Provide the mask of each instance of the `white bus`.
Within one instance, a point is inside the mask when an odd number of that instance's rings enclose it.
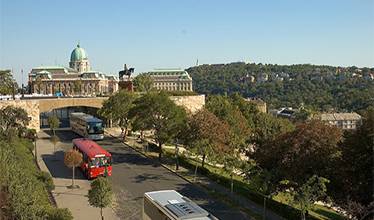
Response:
[[[218,219],[196,204],[189,199],[180,194],[174,190],[163,190],[161,191],[146,192],[144,195],[142,215],[143,215],[143,220],[206,220],[218,220]]]
[[[78,134],[83,137],[88,138],[92,140],[103,140],[104,136],[104,129],[102,120],[90,115],[80,112],[70,113],[70,124],[72,131]]]

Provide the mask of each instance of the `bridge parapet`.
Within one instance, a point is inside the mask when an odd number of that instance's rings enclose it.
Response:
[[[90,98],[67,98],[35,99],[11,100],[0,100],[0,108],[11,105],[16,107],[20,107],[26,110],[27,113],[30,118],[29,128],[32,128],[38,131],[40,130],[40,113],[45,112],[49,112],[55,109],[70,107],[81,106],[92,107],[97,108],[101,108],[104,101],[108,99],[108,97],[94,97]],[[170,97],[176,104],[184,107],[189,113],[193,113],[202,108],[205,104],[205,95],[198,95],[194,96],[174,96]]]

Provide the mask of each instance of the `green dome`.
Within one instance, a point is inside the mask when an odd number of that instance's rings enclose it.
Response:
[[[84,49],[80,47],[79,43],[76,48],[72,51],[71,55],[70,62],[80,61],[86,59],[87,59],[87,55]]]

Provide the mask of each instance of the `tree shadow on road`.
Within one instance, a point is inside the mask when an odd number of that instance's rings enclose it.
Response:
[[[64,152],[60,150],[61,151],[56,151],[55,154],[45,154],[41,155],[42,160],[43,160],[52,176],[52,177],[57,178],[71,179],[72,177],[72,169],[65,166],[64,161]],[[78,167],[75,171],[75,179],[86,179],[83,174]]]
[[[155,161],[154,161],[139,154],[135,153],[121,153],[113,151],[108,151],[111,153],[112,157],[112,164],[118,164],[125,163],[135,165],[151,165],[154,167],[158,167],[161,165]]]
[[[145,173],[139,175],[134,178],[134,182],[138,183],[142,183],[147,181],[158,180],[158,181],[161,180],[171,180],[166,177],[162,175],[158,175]]]
[[[56,135],[59,139],[60,142],[67,143],[72,143],[72,140],[76,138],[83,138],[77,134],[74,133],[70,130],[58,130],[57,132],[56,130]],[[50,137],[54,135],[53,134],[52,130],[43,130],[46,134],[50,136]]]

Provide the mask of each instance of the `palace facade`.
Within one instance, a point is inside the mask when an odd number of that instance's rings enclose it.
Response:
[[[108,76],[98,71],[91,71],[90,64],[87,55],[84,49],[78,44],[76,48],[72,52],[70,58],[69,67],[55,66],[42,66],[33,68],[29,74],[29,85],[30,93],[51,94],[62,93],[62,95],[90,95],[90,96],[110,94],[116,92],[118,89],[118,78],[114,76]]]
[[[143,73],[149,75],[153,80],[153,88],[154,88],[158,90],[177,91],[193,91],[192,82],[192,77],[185,70],[177,69],[156,69],[153,71],[149,71],[151,72]]]

